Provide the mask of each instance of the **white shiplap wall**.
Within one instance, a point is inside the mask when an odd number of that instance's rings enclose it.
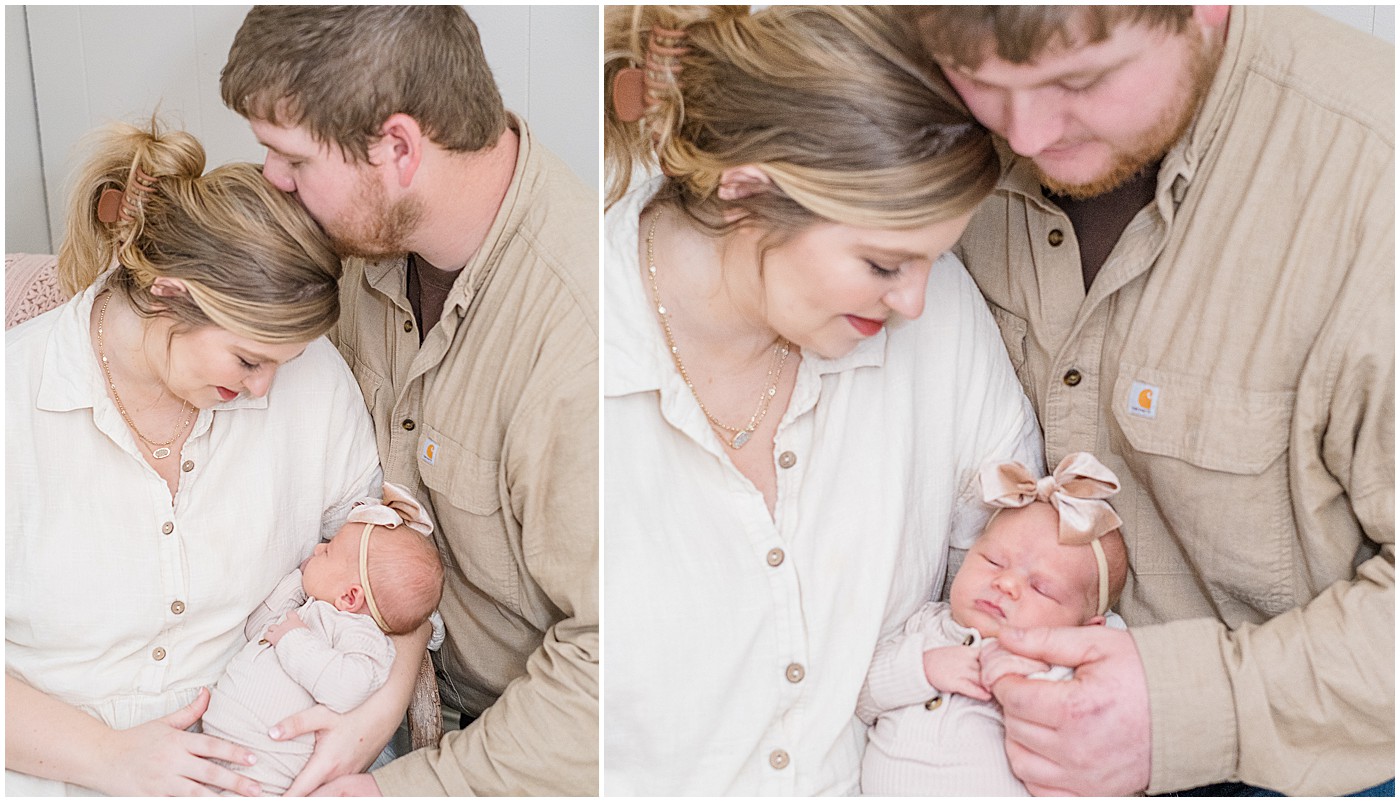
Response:
[[[245,121],[221,105],[217,81],[233,37],[250,6],[26,6],[6,7],[6,252],[53,252],[61,235],[70,175],[80,155],[75,149],[87,132],[114,118],[138,123],[159,105],[162,117],[195,133],[204,142],[210,166],[236,160],[260,162],[263,156]],[[599,187],[598,7],[576,6],[465,6],[481,32],[484,49],[508,107],[525,118],[545,145],[563,158],[586,183]]]

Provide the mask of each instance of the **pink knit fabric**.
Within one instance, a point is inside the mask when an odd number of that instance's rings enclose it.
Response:
[[[13,253],[5,256],[5,329],[9,328],[59,306],[68,300],[59,287],[56,274],[56,256],[45,254],[33,254]]]

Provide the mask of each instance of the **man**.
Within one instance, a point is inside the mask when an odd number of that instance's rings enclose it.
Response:
[[[448,633],[436,660],[445,716],[455,709],[464,728],[447,732],[439,746],[413,752],[368,775],[354,775],[320,790],[356,794],[545,795],[596,794],[598,706],[597,487],[597,199],[535,140],[523,121],[506,112],[482,52],[475,26],[459,6],[423,7],[256,7],[238,31],[220,81],[224,103],[245,117],[268,152],[263,174],[275,185],[299,198],[346,258],[337,343],[359,382],[374,419],[385,479],[416,488],[431,507],[448,576],[440,609]],[[360,769],[369,762],[361,748],[322,765],[292,790],[310,791],[322,778]],[[286,736],[323,727],[325,714],[288,722]]]
[[[919,12],[920,29],[945,74],[976,116],[1002,139],[1003,178],[960,242],[959,251],[992,306],[1022,384],[1041,417],[1049,465],[1073,450],[1091,450],[1116,472],[1125,487],[1116,499],[1133,569],[1120,609],[1132,632],[1101,628],[1003,633],[1003,645],[1027,657],[1077,667],[1076,681],[1054,685],[1007,678],[992,689],[1005,709],[1010,763],[1032,791],[1108,795],[1167,792],[1230,781],[1301,795],[1349,794],[1385,781],[1394,774],[1394,241],[1393,47],[1302,9],[1199,7],[1004,7],[939,7]]]

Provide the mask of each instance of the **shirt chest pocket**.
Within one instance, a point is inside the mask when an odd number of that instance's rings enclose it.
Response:
[[[1146,580],[1150,575],[1200,573],[1218,610],[1230,621],[1260,620],[1296,606],[1292,580],[1295,531],[1286,455],[1295,394],[1207,383],[1198,378],[1124,364],[1114,386],[1112,418],[1124,442],[1117,443],[1143,492],[1122,502],[1130,555],[1135,572]]]
[[[433,427],[425,425],[419,461],[420,478],[431,493],[438,526],[438,541],[448,563],[448,569],[457,571],[473,586],[488,596],[515,609],[519,606],[520,587],[514,552],[511,547],[506,517],[510,508],[503,508],[500,487],[500,463],[474,453]]]

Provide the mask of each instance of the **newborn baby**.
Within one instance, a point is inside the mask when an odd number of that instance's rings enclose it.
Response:
[[[203,722],[203,732],[246,746],[257,754],[254,767],[221,763],[259,782],[265,795],[284,793],[312,755],[315,735],[310,733],[288,741],[273,741],[268,729],[289,716],[320,704],[342,714],[358,706],[386,682],[396,652],[389,635],[413,632],[427,620],[440,601],[444,571],[430,535],[434,527],[420,504],[404,488],[385,482],[383,499],[365,499],[355,504],[344,525],[330,541],[319,544],[302,566],[285,577],[244,625],[250,642],[234,657],[214,689]]]
[[[1011,774],[1005,753],[1001,712],[989,691],[999,677],[1010,672],[1048,679],[1066,679],[1073,673],[1065,667],[1053,668],[1000,650],[984,648],[1006,627],[1099,626],[1126,582],[1127,560],[1118,517],[1105,500],[1119,489],[1115,475],[1091,456],[1082,452],[1065,457],[1053,476],[1037,481],[1018,462],[987,466],[981,473],[985,501],[999,508],[969,552],[950,589],[950,601],[926,603],[905,625],[900,635],[878,646],[856,712],[871,727],[862,769],[862,793],[869,795],[906,795],[1027,796],[1026,788]]]

